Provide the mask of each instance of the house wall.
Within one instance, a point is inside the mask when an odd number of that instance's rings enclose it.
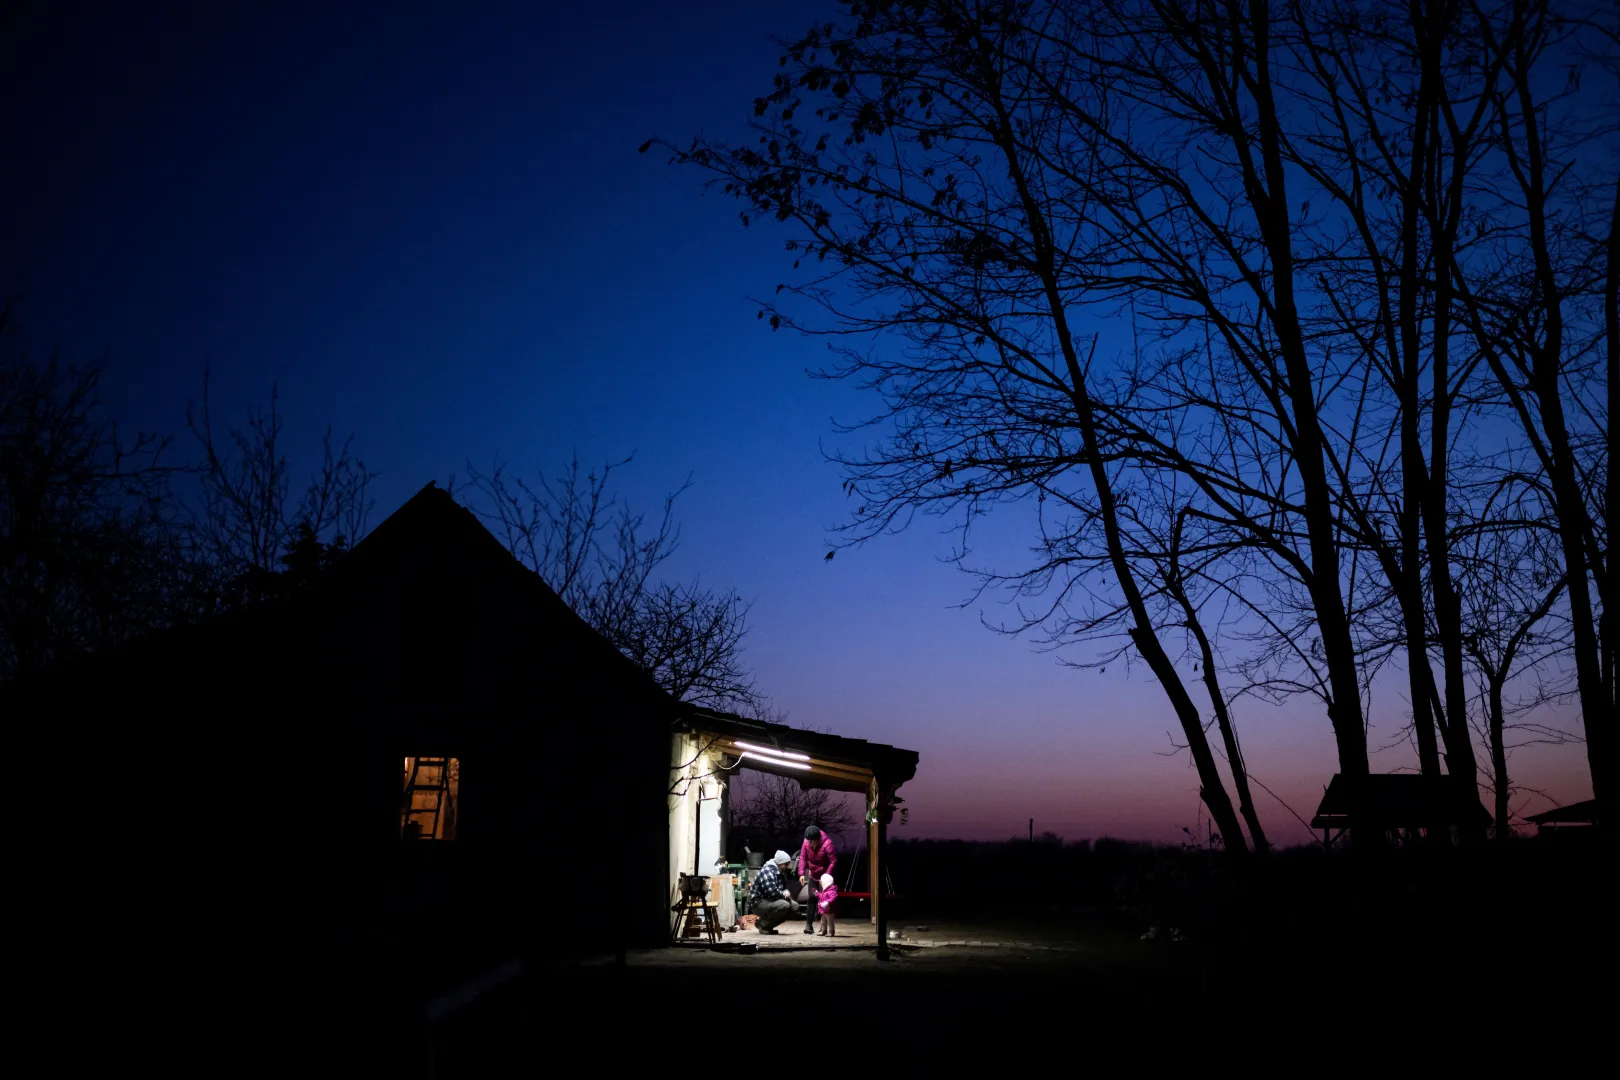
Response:
[[[90,659],[23,687],[0,687],[0,710],[18,730],[31,769],[21,795],[44,812],[23,844],[19,867],[29,884],[21,918],[49,939],[60,971],[96,971],[109,1013],[139,998],[152,973],[190,971],[223,1002],[265,992],[264,1009],[306,1008],[266,988],[316,983],[340,1011],[366,1006],[345,979],[374,980],[396,995],[458,974],[437,964],[475,968],[524,952],[654,946],[666,942],[670,701],[639,672],[512,565],[470,551],[465,537],[430,536],[362,569],[330,596],[283,613],[162,636],[120,655]],[[423,753],[454,755],[462,764],[458,836],[453,844],[400,845],[402,760]],[[558,935],[558,919],[576,916],[584,904],[592,933]],[[153,781],[134,790],[128,782],[138,768]],[[431,680],[413,677],[425,665],[439,665]]]
[[[721,769],[719,755],[704,752],[711,739],[682,733],[671,740],[668,806],[668,843],[669,853],[667,886],[670,904],[679,897],[679,876],[695,872],[705,876],[714,874],[713,858],[724,855],[726,838],[726,812],[729,784],[734,775]],[[704,819],[718,816],[718,828],[704,825]],[[713,854],[702,844],[706,835],[713,847]]]
[[[692,735],[678,734],[672,738],[669,761],[668,802],[668,862],[665,882],[666,904],[673,904],[679,897],[679,875],[691,872],[694,855],[693,847],[695,842],[694,824],[698,791],[695,774],[703,770],[701,761],[695,761],[701,748]]]
[[[667,905],[650,869],[666,862],[663,803],[670,702],[621,656],[560,606],[550,611],[516,589],[506,566],[459,559],[429,559],[425,572],[452,576],[436,593],[447,617],[417,621],[417,647],[440,626],[450,627],[444,655],[471,657],[465,676],[453,684],[473,709],[453,720],[433,752],[458,753],[463,762],[462,801],[457,846],[477,855],[486,897],[499,897],[502,932],[517,933],[536,948],[543,937],[555,952],[560,881],[593,881],[591,900],[606,916],[600,933],[565,941],[596,949],[661,944],[667,935]]]
[[[706,876],[716,875],[724,861],[724,783],[716,778],[703,793],[698,804],[698,827],[697,860],[698,872]]]

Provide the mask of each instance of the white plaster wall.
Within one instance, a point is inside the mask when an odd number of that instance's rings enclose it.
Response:
[[[718,762],[708,754],[699,757],[699,751],[710,741],[678,734],[672,739],[669,808],[669,843],[668,892],[672,905],[678,897],[679,875],[692,873],[700,837],[699,817],[708,819],[702,826],[703,856],[709,864],[698,867],[697,874],[712,875],[715,871],[713,861],[724,853],[726,795],[729,776],[718,771]],[[702,798],[706,791],[715,798]]]

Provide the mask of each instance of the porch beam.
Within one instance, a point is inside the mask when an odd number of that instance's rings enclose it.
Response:
[[[872,780],[874,774],[870,768],[863,766],[834,761],[806,754],[806,759],[801,762],[818,771],[844,779],[868,782]],[[719,748],[722,752],[735,756],[740,756],[749,751],[735,746],[734,742],[728,739]],[[803,751],[791,751],[796,754]]]
[[[872,824],[873,878],[872,892],[877,943],[876,958],[881,961],[889,960],[887,904],[884,898],[887,826],[893,812],[893,789],[885,786],[879,778],[874,777],[872,789],[875,795],[875,819]]]
[[[879,885],[880,861],[878,850],[878,823],[874,820],[868,822],[868,836],[867,841],[869,881],[869,891],[871,895],[871,921],[875,926],[879,921],[879,909],[882,902],[882,890]]]

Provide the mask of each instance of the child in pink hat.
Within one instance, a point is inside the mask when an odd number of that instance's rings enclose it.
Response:
[[[820,889],[817,899],[820,926],[816,933],[820,936],[836,936],[836,924],[834,905],[838,896],[838,892],[833,876],[829,873],[820,877]]]

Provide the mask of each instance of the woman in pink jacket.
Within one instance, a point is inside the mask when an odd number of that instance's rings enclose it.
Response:
[[[799,858],[799,872],[802,888],[798,900],[805,905],[807,918],[804,934],[814,934],[818,906],[812,901],[819,894],[821,877],[832,873],[837,861],[832,838],[813,825],[806,828]]]

